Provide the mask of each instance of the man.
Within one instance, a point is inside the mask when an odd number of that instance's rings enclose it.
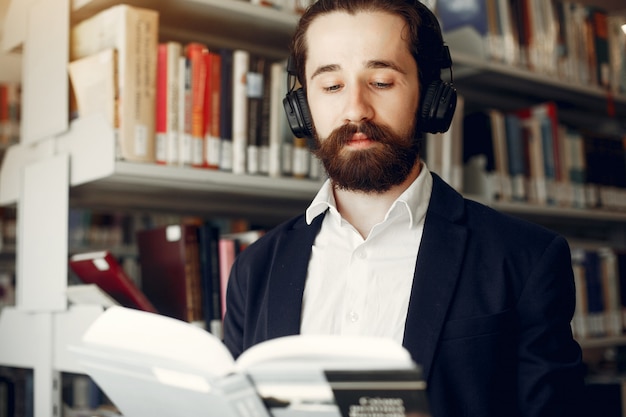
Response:
[[[446,130],[454,108],[454,90],[440,80],[440,72],[451,65],[436,19],[427,8],[415,0],[319,0],[302,16],[292,43],[293,60],[302,89],[290,92],[285,105],[296,133],[313,137],[313,149],[330,176],[304,214],[275,228],[243,252],[233,266],[228,290],[224,342],[235,356],[256,343],[272,338],[299,333],[355,334],[393,338],[404,345],[424,371],[433,416],[552,417],[570,415],[582,386],[581,351],[571,334],[570,322],[576,305],[569,247],[563,238],[543,228],[501,214],[474,202],[466,200],[427,168],[419,156],[419,144],[424,131]],[[444,109],[434,108],[444,101]]]

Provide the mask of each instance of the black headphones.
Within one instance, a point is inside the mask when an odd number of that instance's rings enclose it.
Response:
[[[452,83],[444,82],[441,78],[431,82],[423,92],[418,127],[421,132],[430,133],[442,133],[449,129],[456,108],[457,98],[457,93]],[[302,88],[294,89],[297,73],[294,61],[290,56],[287,63],[288,83],[288,92],[283,100],[283,104],[289,125],[293,133],[296,137],[312,139],[313,135],[313,123],[307,101],[306,94]],[[448,45],[443,45],[443,56],[441,60],[440,69],[450,68],[451,79],[452,81],[452,61]]]

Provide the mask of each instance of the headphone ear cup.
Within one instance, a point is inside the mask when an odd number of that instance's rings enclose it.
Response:
[[[430,83],[424,95],[421,107],[419,124],[418,128],[423,132],[432,133],[441,133],[447,131],[449,128],[456,108],[457,98],[456,90],[452,85],[441,80],[437,80]]]
[[[289,125],[294,135],[300,138],[311,138],[313,135],[313,128],[312,119],[304,91],[300,87],[299,89],[289,92],[283,100],[283,104]]]

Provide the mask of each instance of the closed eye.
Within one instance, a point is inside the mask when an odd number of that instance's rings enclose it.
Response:
[[[375,88],[380,89],[386,89],[390,88],[393,84],[392,83],[378,82],[373,82],[372,84]]]
[[[324,91],[328,92],[332,92],[337,91],[341,88],[341,85],[331,85],[333,86],[323,87]]]

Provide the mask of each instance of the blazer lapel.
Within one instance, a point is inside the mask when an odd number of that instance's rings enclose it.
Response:
[[[433,190],[425,221],[425,225],[417,261],[407,317],[403,344],[412,354],[414,360],[422,366],[425,379],[427,379],[438,341],[460,272],[462,261],[464,255],[467,232],[464,226],[454,223],[459,221],[463,214],[463,198],[433,173]]]
[[[324,217],[324,213],[315,218],[311,225],[307,225],[303,216],[294,224],[293,228],[287,230],[279,240],[275,251],[276,255],[272,266],[271,277],[269,284],[268,323],[269,327],[267,333],[270,338],[299,334],[300,326],[303,294],[312,247],[316,236],[320,229]]]

